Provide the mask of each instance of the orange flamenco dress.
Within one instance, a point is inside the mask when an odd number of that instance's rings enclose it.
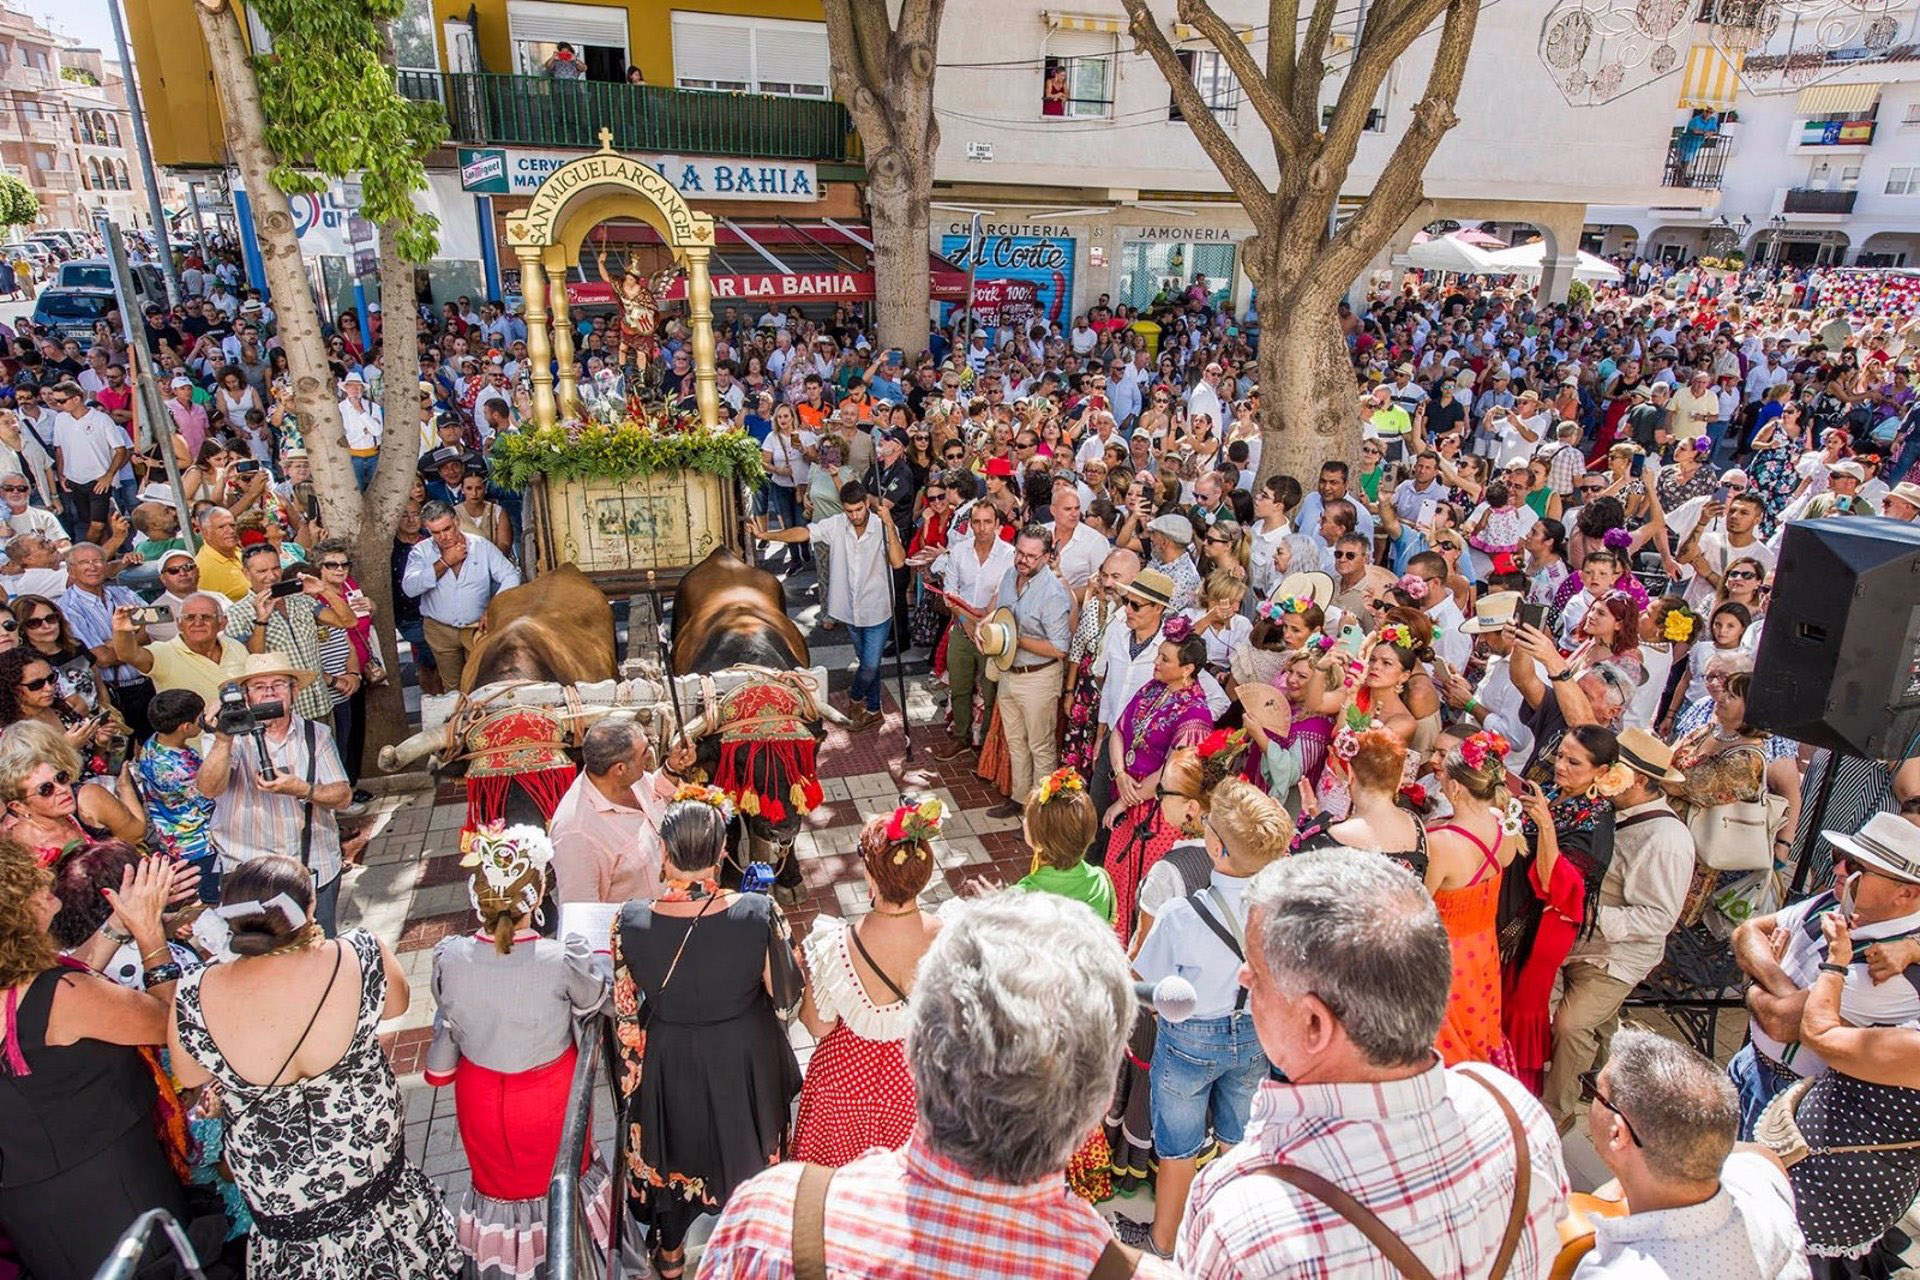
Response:
[[[1486,1062],[1507,1067],[1513,1059],[1502,1034],[1502,992],[1497,927],[1502,869],[1493,852],[1471,831],[1456,823],[1435,829],[1453,831],[1476,844],[1485,860],[1472,881],[1461,888],[1435,890],[1433,897],[1452,948],[1452,977],[1445,1017],[1435,1046],[1448,1067],[1466,1062]]]

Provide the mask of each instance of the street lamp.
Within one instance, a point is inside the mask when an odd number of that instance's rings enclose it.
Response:
[[[1777,213],[1768,218],[1768,225],[1771,231],[1770,257],[1769,268],[1777,273],[1784,229],[1788,221],[1783,214]]]

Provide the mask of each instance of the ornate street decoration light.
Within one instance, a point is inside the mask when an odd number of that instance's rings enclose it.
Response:
[[[1538,56],[1570,105],[1597,106],[1673,74],[1685,63],[1687,49],[1709,42],[1738,70],[1744,89],[1757,94],[1793,92],[1847,68],[1914,53],[1920,38],[1920,0],[1555,0],[1542,23]]]

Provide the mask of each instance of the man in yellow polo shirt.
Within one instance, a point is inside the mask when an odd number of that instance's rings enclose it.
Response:
[[[201,521],[201,546],[195,557],[200,570],[200,589],[217,593],[236,603],[249,597],[250,589],[239,552],[239,536],[234,516],[224,508],[215,507],[207,510]]]
[[[157,692],[182,687],[200,695],[210,709],[219,705],[220,686],[244,674],[247,646],[225,635],[225,614],[217,599],[203,590],[185,598],[176,616],[179,634],[171,639],[143,645],[129,606],[118,608],[113,614],[112,639],[116,659],[152,677]]]

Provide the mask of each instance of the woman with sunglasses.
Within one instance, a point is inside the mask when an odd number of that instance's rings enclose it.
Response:
[[[89,713],[101,708],[102,694],[95,663],[91,653],[75,636],[66,617],[47,596],[25,594],[14,598],[9,607],[18,627],[23,650],[45,661],[53,670],[55,678],[52,687],[55,700],[70,704],[69,709]]]
[[[85,753],[79,777],[107,776],[112,770],[110,756],[125,728],[108,713],[88,713],[59,693],[59,672],[42,656],[25,645],[0,655],[0,727],[36,720],[62,735],[76,751]]]
[[[1209,527],[1201,542],[1202,570],[1203,578],[1217,571],[1246,584],[1249,577],[1252,539],[1243,526],[1232,520],[1220,520]]]
[[[80,755],[58,730],[32,719],[17,722],[0,735],[0,803],[6,807],[3,823],[9,836],[34,850],[47,866],[78,841],[117,839],[138,845],[148,838],[145,811],[131,780],[123,774],[112,790],[100,782],[80,781]]]

